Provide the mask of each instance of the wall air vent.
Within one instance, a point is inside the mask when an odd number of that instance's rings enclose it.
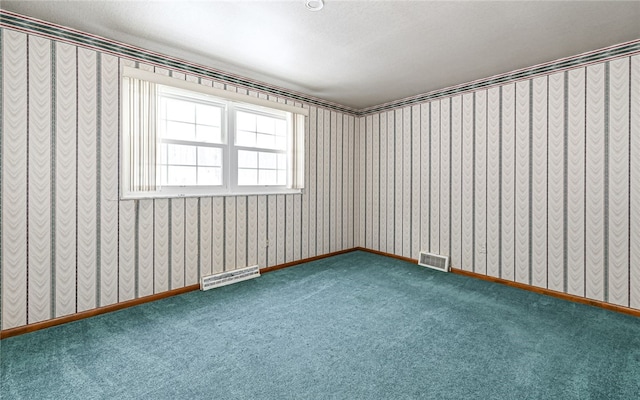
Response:
[[[203,291],[218,287],[225,286],[234,283],[258,277],[260,276],[260,271],[258,265],[248,267],[206,276],[201,278],[200,289]]]
[[[425,252],[420,252],[418,264],[422,266],[441,271],[445,272],[449,272],[449,257]]]

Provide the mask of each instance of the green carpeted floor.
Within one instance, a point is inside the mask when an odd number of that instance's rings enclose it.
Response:
[[[640,319],[465,277],[428,270],[408,263],[363,252],[354,252],[270,273],[257,279],[206,292],[195,292],[1,341],[1,399],[467,399],[640,399]]]

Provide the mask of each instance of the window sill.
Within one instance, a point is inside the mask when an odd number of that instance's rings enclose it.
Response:
[[[300,195],[304,193],[304,189],[280,189],[278,190],[248,191],[244,192],[243,191],[237,192],[197,192],[181,194],[173,193],[130,193],[121,195],[120,200],[135,200],[150,199],[191,198],[214,197],[227,197],[250,196],[273,195]]]

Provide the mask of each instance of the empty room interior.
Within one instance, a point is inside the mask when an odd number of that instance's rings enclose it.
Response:
[[[640,399],[640,1],[353,1],[325,0],[253,1],[1,1],[0,6],[0,263],[0,398],[11,399]]]

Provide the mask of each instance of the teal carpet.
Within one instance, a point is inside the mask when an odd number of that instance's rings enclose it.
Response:
[[[640,319],[470,278],[428,270],[408,263],[363,252],[354,252],[270,273],[257,279],[205,292],[191,293],[1,341],[1,399],[636,399],[640,398]]]

